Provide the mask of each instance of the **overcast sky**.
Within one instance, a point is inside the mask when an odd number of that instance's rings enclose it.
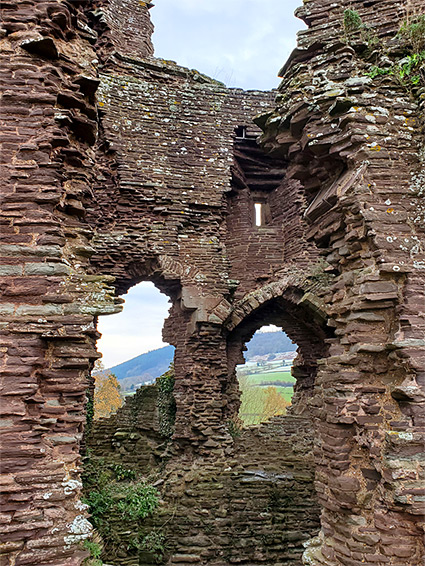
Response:
[[[150,11],[155,27],[153,39],[156,57],[173,60],[182,65],[197,70],[229,85],[249,89],[268,90],[279,86],[277,74],[296,44],[296,32],[306,26],[292,15],[303,0],[154,0],[155,5]],[[143,283],[131,289],[124,297],[126,301],[123,312],[116,315],[100,317],[98,328],[103,337],[98,341],[98,348],[103,354],[104,367],[110,367],[153,349],[163,346],[161,331],[170,306],[167,299],[149,283]]]
[[[155,30],[153,38],[156,56],[173,60],[186,67],[193,68],[227,84],[247,89],[269,90],[280,84],[277,75],[296,43],[296,32],[305,27],[302,21],[294,17],[293,11],[302,4],[302,0],[154,0],[155,5],[150,11]]]
[[[168,301],[168,297],[160,293],[151,282],[144,282],[132,288],[124,297],[125,302],[123,311],[118,314],[99,317],[98,330],[102,333],[102,337],[98,342],[98,350],[103,354],[102,363],[108,368],[130,359],[138,355],[165,345],[162,341],[162,327],[171,305]]]

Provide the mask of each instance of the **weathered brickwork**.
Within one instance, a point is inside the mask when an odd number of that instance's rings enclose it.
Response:
[[[244,564],[280,564],[284,566],[297,566],[300,562],[305,542],[319,531],[319,509],[314,490],[313,437],[311,419],[298,417],[277,417],[270,423],[239,432],[232,446],[214,458],[195,458],[191,462],[170,457],[168,439],[160,434],[160,418],[158,412],[158,392],[155,385],[139,388],[133,399],[127,399],[125,406],[109,418],[96,421],[88,438],[91,462],[102,462],[103,466],[121,464],[145,476],[149,474],[161,478],[157,481],[163,502],[154,516],[145,522],[142,533],[159,532],[166,542],[161,564],[207,564],[211,565]],[[117,515],[114,521],[115,537],[121,541],[120,545],[109,544],[106,553],[114,564],[143,565],[152,563],[152,553],[135,550],[128,542],[138,531],[138,526],[126,523]],[[165,472],[161,471],[166,460],[169,464]]]
[[[5,564],[80,564],[86,554],[77,543],[90,532],[79,497],[80,486],[79,444],[82,437],[89,369],[96,356],[94,316],[106,311],[117,312],[120,308],[114,305],[113,292],[108,286],[109,277],[89,275],[87,271],[90,233],[80,219],[84,211],[80,200],[92,185],[93,150],[97,129],[97,111],[93,94],[97,84],[92,34],[87,34],[88,19],[78,8],[57,2],[10,2],[2,5],[1,73],[2,89],[2,176],[1,265],[3,300],[1,312],[3,394],[2,405],[2,559]]]
[[[373,565],[416,566],[423,560],[423,500],[424,310],[423,117],[425,100],[423,85],[408,89],[393,75],[367,77],[372,65],[388,66],[405,54],[408,40],[396,35],[407,8],[402,0],[353,0],[351,6],[371,29],[343,30],[344,2],[308,0],[298,12],[308,26],[282,72],[284,78],[275,103],[274,94],[228,89],[209,78],[152,56],[150,3],[125,0],[45,2],[11,0],[2,4],[1,55],[2,106],[1,127],[2,186],[1,251],[2,298],[0,330],[2,340],[3,532],[1,551],[5,565],[79,566],[86,555],[80,543],[91,531],[80,501],[80,452],[91,367],[96,358],[97,316],[120,311],[120,294],[141,280],[152,280],[174,303],[164,329],[164,338],[176,347],[176,416],[174,440],[176,458],[189,469],[196,460],[220,462],[234,443],[225,426],[240,404],[234,370],[245,342],[263,324],[276,323],[300,346],[294,369],[297,383],[292,413],[312,416],[315,433],[316,490],[322,510],[321,534],[306,551],[306,564],[335,566]],[[255,227],[254,202],[262,205],[263,224]],[[421,11],[421,0],[411,0],[408,14]],[[261,126],[261,144],[267,155],[255,143]]]
[[[420,2],[412,2],[407,13],[403,2],[352,2],[350,6],[373,31],[343,29],[343,5],[338,3],[311,1],[297,11],[310,27],[301,34],[299,46],[286,65],[275,112],[263,119],[265,147],[290,162],[288,175],[304,184],[308,206],[304,216],[310,224],[309,238],[314,241],[336,276],[325,302],[336,337],[329,340],[329,357],[321,361],[312,404],[320,440],[316,454],[316,486],[322,509],[322,534],[316,548],[308,552],[312,564],[420,564],[423,559],[422,535],[424,514],[422,461],[423,457],[424,314],[423,277],[423,162],[423,85],[415,90],[402,85],[394,76],[373,79],[367,75],[373,64],[381,67],[401,59],[407,40],[397,33],[402,19],[424,10]]]

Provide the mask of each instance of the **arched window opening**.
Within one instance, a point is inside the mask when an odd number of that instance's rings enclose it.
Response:
[[[291,374],[292,363],[296,355],[297,345],[279,328],[273,325],[261,327],[246,344],[244,353],[245,363],[237,365],[236,370],[241,396],[241,403],[239,411],[239,417],[245,425],[252,425],[267,421],[274,416],[285,414],[293,395],[295,379]]]
[[[102,355],[100,362],[96,364],[93,373],[96,384],[94,400],[96,418],[96,408],[98,407],[98,416],[108,416],[121,405],[124,398],[135,393],[140,386],[153,384],[157,378],[167,371],[174,357],[174,347],[164,342],[162,336],[162,330],[170,305],[168,297],[163,294],[150,282],[142,282],[132,287],[124,297],[125,301],[122,312],[113,316],[99,317],[98,330],[102,335],[97,344],[98,350]],[[122,402],[117,406],[117,391]],[[110,379],[112,374],[116,379]]]
[[[305,415],[309,413],[309,403],[314,393],[319,360],[328,356],[329,341],[333,335],[333,329],[327,326],[327,322],[321,313],[312,310],[303,300],[304,292],[293,288],[288,288],[285,295],[270,299],[246,316],[230,333],[227,338],[228,380],[225,391],[227,397],[226,416],[229,420],[240,419],[244,425],[255,424],[269,419],[273,414],[264,416],[265,410],[253,410],[248,408],[244,396],[257,394],[268,387],[277,387],[287,402],[283,409],[287,409],[291,415]],[[257,342],[264,343],[259,351]]]

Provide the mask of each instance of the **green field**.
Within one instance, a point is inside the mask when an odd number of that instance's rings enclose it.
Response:
[[[291,383],[295,383],[296,380],[292,376],[289,371],[281,372],[283,371],[268,371],[270,372],[255,373],[251,373],[242,377],[247,380],[250,385],[258,385],[265,382],[273,382],[278,381]]]
[[[266,399],[271,388],[275,389],[280,396],[290,405],[293,394],[293,385],[296,381],[292,376],[290,371],[279,371],[277,367],[267,370],[253,366],[253,373],[243,372],[239,377],[239,382],[242,395],[241,399],[242,403],[239,414],[246,425],[258,424],[265,421],[264,408]],[[276,414],[282,414],[281,409],[278,402],[276,401]],[[287,383],[292,385],[286,386],[280,385],[280,383]],[[244,367],[245,371],[249,368]],[[266,417],[270,418],[271,414]]]

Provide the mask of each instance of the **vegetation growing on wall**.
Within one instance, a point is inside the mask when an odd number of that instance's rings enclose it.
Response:
[[[162,375],[155,381],[158,389],[158,399],[159,431],[161,435],[170,439],[174,432],[174,427],[176,412],[176,404],[173,394],[175,379],[174,366],[171,362],[169,370]]]
[[[102,459],[92,459],[89,453],[85,466],[83,476],[84,496],[83,501],[89,506],[90,520],[92,524],[101,538],[102,545],[91,540],[91,547],[87,548],[95,559],[99,558],[97,546],[104,546],[106,553],[113,553],[121,546],[127,546],[126,551],[137,550],[142,540],[135,541],[133,536],[126,542],[117,531],[117,527],[128,524],[128,530],[132,533],[138,533],[142,521],[152,514],[158,506],[159,496],[157,489],[148,483],[133,471],[119,464],[108,464]]]
[[[91,554],[84,562],[84,566],[103,566],[103,561],[101,557],[103,549],[103,543],[101,538],[99,534],[95,531],[91,539],[91,540],[86,539],[83,544],[83,548]]]
[[[408,15],[403,22],[401,26],[398,34],[405,42],[410,44],[414,53],[418,53],[425,49],[425,14],[417,14],[415,15]]]
[[[425,71],[425,51],[408,55],[401,60],[396,62],[390,66],[383,68],[373,65],[367,75],[373,79],[380,76],[391,75],[398,79],[401,84],[407,87],[417,86],[420,85],[423,71]]]
[[[149,533],[142,537],[140,544],[140,548],[145,551],[149,553],[156,562],[160,562],[166,550],[167,544],[166,537],[162,530],[158,529],[152,529]]]
[[[425,86],[425,14],[407,14],[396,36],[398,48],[393,52],[387,47],[382,44],[372,28],[364,24],[358,12],[349,8],[343,12],[343,25],[346,42],[356,44],[357,38],[363,43],[367,44],[368,49],[362,52],[362,57],[369,61],[370,58],[374,58],[376,63],[371,65],[365,74],[372,79],[385,76],[391,76],[410,92],[414,95],[418,86]]]
[[[343,24],[345,39],[347,43],[351,43],[358,36],[362,42],[366,44],[369,50],[371,50],[379,44],[379,40],[373,28],[363,23],[362,19],[357,11],[350,8],[344,10],[343,17]]]
[[[360,16],[357,11],[349,8],[344,10],[344,15],[343,23],[346,34],[349,34],[362,28],[363,24],[362,20]]]

